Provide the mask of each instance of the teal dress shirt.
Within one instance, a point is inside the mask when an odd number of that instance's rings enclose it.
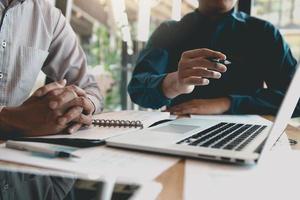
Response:
[[[263,20],[252,17],[242,12],[238,12],[233,10],[223,15],[218,21],[213,21],[202,15],[197,11],[190,13],[183,17],[180,22],[170,21],[164,22],[156,29],[145,47],[141,52],[137,60],[135,69],[132,78],[128,87],[128,91],[133,102],[143,107],[157,109],[163,106],[173,106],[194,99],[206,99],[224,97],[229,97],[231,100],[231,107],[227,114],[276,114],[291,80],[295,72],[297,63],[291,52],[289,47],[278,30],[271,24]],[[217,80],[211,80],[209,86],[197,86],[192,93],[180,95],[172,99],[165,97],[162,91],[162,82],[168,73],[177,71],[179,61],[183,52],[199,48],[207,48],[224,53],[232,63],[228,68],[227,72],[223,74],[221,79]]]

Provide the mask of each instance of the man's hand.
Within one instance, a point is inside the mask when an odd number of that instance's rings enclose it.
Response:
[[[85,91],[75,86],[65,86],[67,81],[63,81],[55,82],[44,86],[39,89],[28,99],[21,105],[17,107],[7,107],[2,110],[0,117],[0,127],[1,131],[9,133],[12,132],[16,132],[26,136],[34,136],[49,135],[64,132],[72,133],[78,130],[82,125],[89,125],[93,122],[91,116],[95,109],[93,104],[86,96]]]
[[[74,85],[67,86],[63,88],[59,88],[55,87],[49,84],[39,89],[34,95],[40,97],[47,95],[51,100],[49,103],[49,107],[53,110],[59,110],[64,113],[56,120],[59,125],[69,125],[65,132],[74,133],[81,127],[86,125],[90,125],[92,122],[92,115],[95,110],[95,106],[91,101],[86,95],[85,91],[78,87]]]
[[[191,114],[196,115],[211,115],[222,114],[229,110],[231,103],[229,98],[223,97],[225,98],[207,99],[195,99],[188,102],[183,103],[170,108],[167,111],[171,112],[172,114],[181,115]]]
[[[76,86],[72,85],[66,87],[62,89],[57,89],[50,92],[49,95],[53,97],[49,105],[52,110],[63,110],[66,112],[58,118],[57,122],[61,125],[68,124],[70,125],[66,131],[71,134],[75,132],[83,126],[91,125],[92,121],[92,115],[95,110],[95,106],[91,101],[86,95],[85,91]],[[70,94],[73,94],[73,98],[70,96]]]
[[[181,94],[185,94],[190,93],[194,90],[195,86],[204,86],[209,84],[209,79],[217,79],[221,78],[221,73],[225,73],[227,69],[226,66],[218,63],[212,62],[208,59],[212,58],[224,60],[227,59],[225,55],[219,52],[214,51],[207,49],[198,49],[194,50],[187,51],[183,53],[178,65],[178,71],[168,74],[164,80],[162,86],[163,91],[166,97],[173,98]]]
[[[37,97],[36,94],[39,94],[39,90],[37,90],[35,95],[32,96],[28,99],[21,105],[17,107],[7,107],[2,110],[0,117],[1,122],[0,127],[3,132],[12,133],[18,133],[27,136],[34,136],[55,134],[60,132],[66,128],[66,125],[60,125],[56,123],[56,119],[63,114],[61,111],[57,110],[54,111],[50,109],[48,105],[52,99],[46,96],[42,97]],[[47,85],[48,88],[56,89],[65,87],[67,81],[63,80],[58,82],[52,83]]]
[[[8,134],[17,133],[26,136],[35,136],[50,135],[59,133],[63,131],[68,125],[61,125],[56,122],[57,118],[63,114],[63,113],[58,110],[51,110],[48,105],[50,103],[50,99],[47,97],[39,98],[32,96],[21,105],[17,107],[5,107],[2,111],[0,117],[1,125],[1,131]]]

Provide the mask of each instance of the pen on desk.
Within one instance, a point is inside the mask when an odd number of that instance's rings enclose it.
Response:
[[[53,157],[66,158],[79,158],[79,157],[70,153],[63,151],[58,151],[47,148],[42,147],[26,142],[21,142],[8,140],[6,143],[6,148],[8,148],[18,150],[31,152],[36,153],[40,153],[49,156]]]
[[[210,58],[209,61],[222,64],[225,65],[231,65],[232,63],[232,62],[228,60],[224,60],[212,58]]]

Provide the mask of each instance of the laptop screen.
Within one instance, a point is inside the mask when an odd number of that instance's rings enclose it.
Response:
[[[272,147],[274,143],[278,140],[285,130],[290,119],[299,100],[300,94],[300,88],[299,90],[300,82],[300,64],[298,64],[297,70],[291,82],[280,108],[274,123],[271,129],[270,130],[269,135],[266,141],[261,154],[262,155],[266,152],[264,151],[269,151]]]

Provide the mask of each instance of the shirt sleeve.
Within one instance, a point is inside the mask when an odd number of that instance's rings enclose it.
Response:
[[[140,53],[133,73],[132,78],[128,86],[128,91],[132,101],[137,104],[143,107],[148,108],[157,109],[163,106],[171,104],[171,99],[167,98],[164,94],[162,90],[162,83],[168,72],[167,71],[169,56],[167,49],[163,47],[159,41],[162,41],[162,36],[166,31],[167,27],[164,23],[155,31],[149,40],[145,48]]]
[[[264,34],[264,42],[265,42],[262,46],[264,52],[267,52],[266,57],[264,61],[262,59],[262,69],[259,73],[263,73],[267,87],[257,90],[254,94],[244,95],[233,94],[229,96],[231,100],[231,107],[228,113],[231,114],[245,114],[276,115],[279,108],[282,102],[286,92],[295,73],[296,69],[297,62],[293,56],[289,47],[278,30],[272,25],[267,23],[265,27]],[[294,112],[294,116],[300,116],[300,107],[299,102]]]
[[[76,35],[69,24],[59,10],[55,10],[53,17],[56,21],[56,23],[53,32],[52,41],[49,50],[49,54],[43,66],[42,71],[50,78],[55,81],[66,79],[68,85],[74,84],[85,90],[89,98],[93,103],[95,107],[95,113],[101,112],[103,108],[103,99],[101,95],[100,90],[95,79],[95,77],[87,72],[87,63],[85,55],[78,42]]]

